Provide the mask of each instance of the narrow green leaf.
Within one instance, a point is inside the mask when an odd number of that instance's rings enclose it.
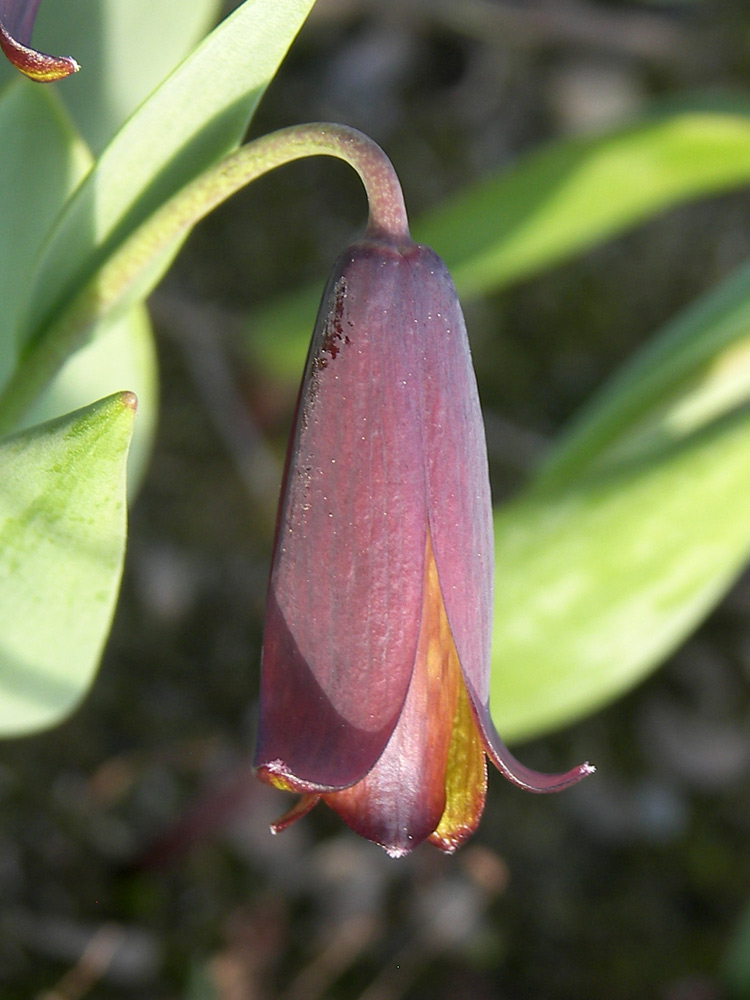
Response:
[[[4,137],[0,147],[0,304],[0,386],[6,382],[16,361],[16,325],[25,301],[28,278],[45,237],[65,201],[91,163],[88,152],[67,121],[53,89],[40,87],[15,75],[15,80],[0,92],[0,133]]]
[[[74,54],[82,69],[58,88],[58,93],[69,109],[81,134],[94,152],[99,153],[129,115],[206,34],[219,17],[220,0],[138,0],[78,0],[74,3],[47,0],[41,7],[35,26],[35,41],[46,51]]]
[[[312,5],[313,0],[246,0],[165,80],[116,135],[68,205],[48,245],[33,279],[29,311],[24,321],[25,340],[35,343],[60,310],[89,282],[102,262],[161,204],[238,142],[254,109]],[[164,254],[160,262],[162,272],[172,256]]]
[[[750,398],[750,264],[738,268],[728,279],[674,319],[629,363],[605,384],[555,444],[535,479],[534,488],[539,491],[570,482],[588,470],[628,461],[671,440],[680,437]]]
[[[510,171],[491,178],[462,193],[422,221],[417,230],[420,239],[434,247],[444,257],[462,294],[472,295],[492,290],[560,261],[677,203],[750,182],[750,107],[744,113],[700,110],[659,115],[603,136],[569,139],[526,157]]]
[[[0,442],[0,466],[3,472],[0,488],[0,734],[21,735],[56,723],[74,709],[92,682],[110,626],[121,575],[126,533],[125,464],[133,426],[135,399],[131,393],[119,393],[70,415],[19,433]]]

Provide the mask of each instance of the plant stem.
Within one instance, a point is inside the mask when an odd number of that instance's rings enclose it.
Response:
[[[154,283],[152,271],[198,221],[244,186],[273,169],[300,158],[316,155],[335,156],[350,164],[360,176],[368,198],[369,216],[366,235],[400,245],[410,240],[403,195],[395,170],[383,150],[365,134],[341,124],[316,123],[292,126],[256,139],[235,151],[178,192],[138,227],[117,249],[59,313],[56,319],[35,337],[22,353],[14,374],[0,396],[0,434],[11,431],[28,408],[38,397],[68,357],[83,344],[92,325],[123,304],[130,304],[147,295]]]

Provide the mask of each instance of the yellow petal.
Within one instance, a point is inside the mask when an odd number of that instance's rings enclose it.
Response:
[[[470,705],[463,678],[459,676],[459,690],[445,778],[446,805],[438,826],[428,840],[446,853],[452,853],[470,836],[475,832],[481,818],[485,803],[487,783],[487,765],[483,744]],[[456,664],[458,659],[454,649]]]

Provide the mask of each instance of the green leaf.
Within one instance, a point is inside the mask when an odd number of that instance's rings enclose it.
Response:
[[[414,237],[432,247],[446,260],[461,298],[492,292],[559,262],[678,203],[750,182],[750,107],[739,110],[684,110],[652,116],[634,125],[604,135],[566,140],[529,155],[512,168],[467,188],[413,224]],[[322,288],[316,284],[264,305],[251,316],[247,334],[253,356],[276,375],[296,379],[299,365],[294,345],[308,338]],[[301,328],[299,316],[308,317]]]
[[[521,500],[496,514],[496,597],[493,650],[492,708],[497,727],[510,739],[535,735],[557,727],[598,708],[632,687],[669,654],[723,595],[750,555],[750,414],[745,410],[630,468],[596,478],[558,495]]]
[[[0,130],[13,139],[0,145],[0,265],[0,385],[6,383],[16,363],[16,325],[23,306],[28,277],[49,230],[67,198],[90,167],[91,156],[62,111],[56,91],[19,78],[0,93]],[[129,463],[129,481],[133,489],[141,479],[150,451],[156,417],[157,385],[155,354],[147,315],[140,307],[115,322],[101,324],[101,343],[95,330],[90,344],[74,354],[25,419],[25,426],[55,417],[119,390],[130,389],[138,395],[140,412]]]
[[[570,139],[528,156],[507,173],[489,178],[440,207],[417,226],[418,237],[444,256],[461,294],[473,295],[495,289],[566,258],[681,202],[747,183],[750,179],[750,107],[744,113],[700,110],[661,114],[603,136]]]
[[[118,132],[66,208],[33,277],[29,311],[24,321],[25,340],[35,343],[59,313],[92,278],[102,262],[161,204],[238,142],[259,99],[312,6],[313,0],[248,0],[229,17],[169,76]],[[149,283],[152,287],[172,258],[167,252],[154,269]]]
[[[496,600],[493,653],[493,714],[500,730],[511,737],[537,735],[591,711],[629,689],[664,659],[714,606],[750,557],[750,268],[746,267],[676,320],[608,386],[562,440],[537,479],[521,498],[496,513]]]
[[[631,460],[695,429],[750,399],[750,265],[744,265],[714,290],[675,318],[598,392],[548,454],[534,481],[537,490],[572,482],[584,472]]]
[[[34,40],[45,51],[72,54],[82,66],[81,70],[58,88],[58,93],[69,109],[81,134],[95,153],[99,153],[129,115],[206,34],[217,20],[221,5],[220,0],[138,0],[80,0],[54,3],[49,0],[41,5],[35,26]]]
[[[0,441],[0,467],[4,470],[0,487],[0,734],[21,735],[55,724],[74,709],[92,682],[110,626],[122,569],[126,531],[125,464],[134,421],[135,400],[131,393],[120,393],[71,414]]]
[[[0,133],[5,137],[0,147],[0,304],[0,386],[6,382],[14,366],[16,357],[16,325],[25,301],[28,279],[43,241],[66,199],[89,167],[90,159],[88,152],[66,119],[53,90],[18,78],[0,92]]]

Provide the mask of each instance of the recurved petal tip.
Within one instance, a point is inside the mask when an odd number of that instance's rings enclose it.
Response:
[[[486,752],[500,773],[513,784],[528,791],[539,793],[557,792],[569,787],[595,772],[596,768],[587,761],[567,771],[558,773],[548,773],[536,771],[527,767],[515,758],[502,741],[491,719],[488,706],[478,705],[474,700],[473,707],[478,724],[483,736]]]
[[[63,78],[77,72],[80,67],[74,58],[66,56],[55,56],[40,52],[29,45],[32,28],[39,0],[0,0],[0,48],[11,63],[21,72],[29,78],[38,82],[49,82]]]
[[[314,794],[303,794],[290,809],[285,812],[280,818],[270,824],[271,833],[275,835],[282,832],[295,822],[309,813],[320,800],[320,795]]]

